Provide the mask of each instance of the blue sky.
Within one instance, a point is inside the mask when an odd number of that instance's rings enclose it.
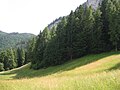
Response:
[[[0,30],[4,31],[5,32],[13,32],[28,33],[39,34],[40,30],[42,30],[50,23],[57,18],[59,18],[61,16],[65,16],[69,14],[71,10],[75,10],[78,6],[86,1],[87,0],[0,0]]]

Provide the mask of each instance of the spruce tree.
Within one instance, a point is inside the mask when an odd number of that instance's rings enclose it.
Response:
[[[27,59],[26,63],[27,62],[31,62],[29,61],[33,60],[34,55],[34,51],[33,53],[35,47],[36,39],[37,38],[34,38],[28,42],[27,51],[26,53]]]
[[[85,13],[84,17],[82,18],[84,18],[83,21],[83,33],[82,31],[83,35],[82,33],[83,37],[83,38],[85,42],[86,54],[90,54],[91,53],[92,39],[93,28],[94,22],[93,10],[91,6],[89,7],[87,7]]]
[[[67,55],[68,53],[67,58],[68,60],[72,60],[73,58],[73,44],[74,40],[73,42],[74,37],[75,25],[75,16],[73,11],[71,11],[71,12],[67,19],[66,31],[67,35],[67,43],[66,41],[67,45]]]
[[[83,31],[84,25],[83,26],[84,21],[83,23],[84,15],[84,10],[83,6],[81,6],[78,8],[77,9],[75,12],[75,28],[74,37],[73,48],[74,58],[77,58],[82,56],[85,55],[86,51],[86,44],[85,39],[85,35]]]
[[[18,48],[17,51],[17,62],[19,68],[21,66],[24,65],[25,59],[25,53],[24,49],[22,49]]]
[[[103,46],[105,47],[104,50],[104,51],[108,51],[112,49],[112,43],[110,41],[110,35],[108,34],[109,32],[109,26],[108,13],[107,7],[108,3],[108,1],[111,1],[109,0],[103,0],[101,5],[100,9],[102,13],[101,15],[101,19],[103,24],[102,31],[102,40],[103,40],[105,45]]]
[[[8,50],[7,51],[8,64],[8,68],[11,69],[15,68],[16,65],[15,60],[14,54],[12,48]]]
[[[120,7],[116,6],[118,4],[116,3],[120,3],[119,2],[112,0],[114,1],[110,0],[109,1],[107,6],[108,16],[109,20],[108,18],[109,22],[109,30],[110,40],[112,43],[115,49],[115,51],[118,51],[118,44],[120,40],[120,20],[119,9],[118,8]]]
[[[101,19],[101,15],[102,13],[98,8],[94,13],[94,22],[91,38],[92,36],[91,49],[91,53],[98,53],[103,52],[105,47],[104,46],[105,44],[103,40],[102,39],[102,30],[103,24]]]
[[[44,65],[40,62],[43,62],[43,57],[48,41],[49,43],[50,37],[50,33],[48,28],[46,27],[41,34],[41,31],[39,35],[38,36],[38,40],[37,38],[36,44],[34,50],[34,59],[32,61],[32,66],[31,67],[35,68],[33,69],[38,69],[44,66],[41,65]]]

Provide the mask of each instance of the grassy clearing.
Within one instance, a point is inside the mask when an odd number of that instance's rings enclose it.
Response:
[[[120,54],[119,54],[120,52],[108,52],[110,53],[106,53],[94,55],[89,55],[79,59],[68,62],[63,65],[52,67],[46,69],[36,70],[29,69],[30,65],[30,64],[27,65],[23,67],[13,70],[5,72],[1,72],[0,75],[0,90],[120,90]]]

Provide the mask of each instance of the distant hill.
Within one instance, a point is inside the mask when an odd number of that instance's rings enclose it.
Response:
[[[27,42],[34,37],[35,37],[35,35],[28,33],[18,33],[14,32],[12,33],[8,33],[1,31],[0,32],[0,50],[6,49],[12,47],[12,48],[21,47],[25,47]]]

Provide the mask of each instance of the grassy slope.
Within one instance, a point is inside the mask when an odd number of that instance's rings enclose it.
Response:
[[[120,90],[120,54],[119,54],[120,52],[108,52],[110,53],[106,53],[94,55],[89,55],[79,59],[71,61],[63,65],[52,67],[46,69],[42,69],[37,71],[35,70],[29,69],[30,64],[17,69],[5,72],[1,72],[0,75],[0,90]]]

